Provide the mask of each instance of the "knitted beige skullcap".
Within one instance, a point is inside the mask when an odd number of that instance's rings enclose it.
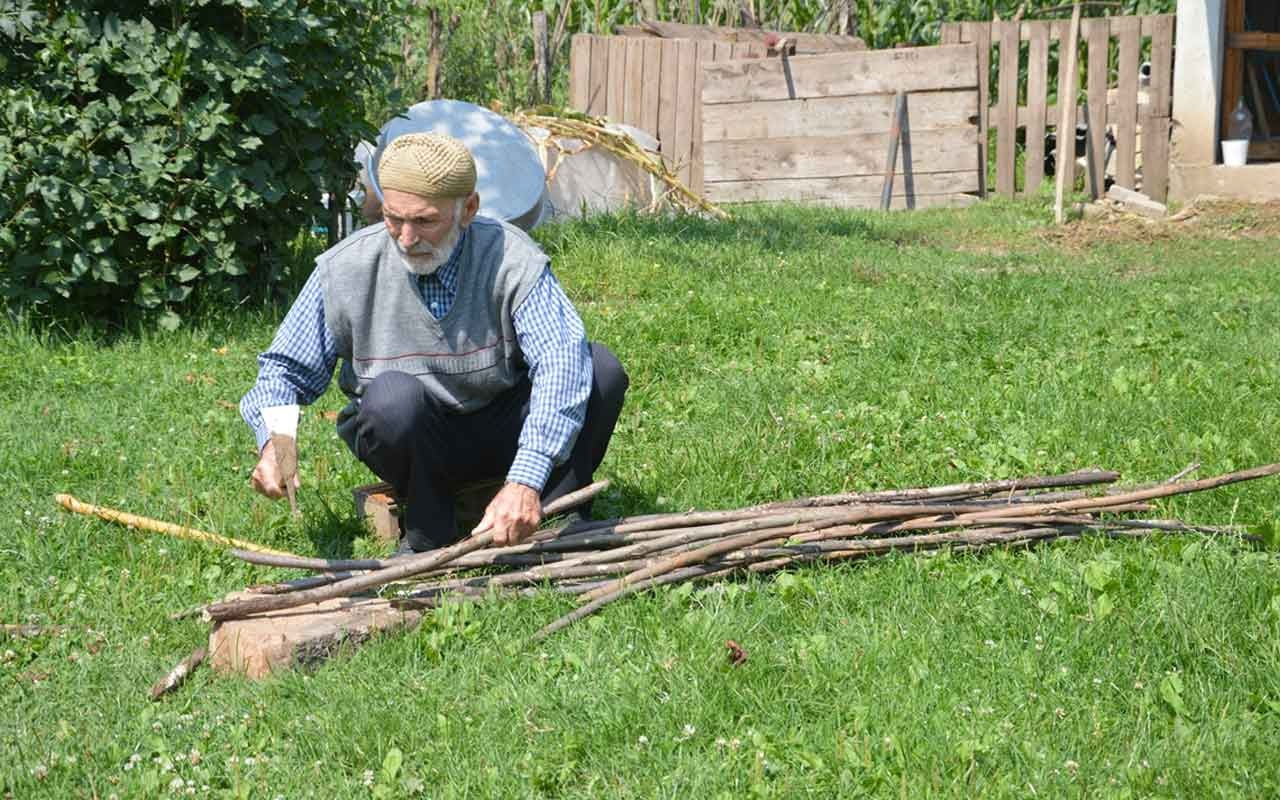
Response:
[[[433,199],[469,197],[474,191],[476,183],[476,166],[471,153],[462,142],[448,135],[432,133],[411,133],[399,136],[390,142],[379,160],[377,178],[382,189],[398,190]]]

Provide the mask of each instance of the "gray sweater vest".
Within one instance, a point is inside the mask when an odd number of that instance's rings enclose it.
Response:
[[[430,395],[443,407],[462,414],[484,407],[526,375],[527,368],[517,342],[512,315],[539,280],[550,259],[521,231],[500,221],[476,216],[463,239],[459,256],[457,293],[449,312],[439,321],[426,309],[415,277],[403,265],[392,238],[381,223],[361,229],[316,259],[323,278],[325,321],[335,339],[342,362],[338,384],[352,401],[339,416],[338,427],[343,438],[349,438],[360,395],[371,381],[384,372],[399,371],[418,377]]]

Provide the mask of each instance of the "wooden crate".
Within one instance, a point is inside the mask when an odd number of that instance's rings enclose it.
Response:
[[[966,204],[975,200],[979,189],[977,55],[973,45],[957,45],[709,63],[703,66],[702,123],[705,193],[711,202],[796,201],[864,208],[879,208],[896,92],[907,92],[907,123],[894,183],[892,208]]]

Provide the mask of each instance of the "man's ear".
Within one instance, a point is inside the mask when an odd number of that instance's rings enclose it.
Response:
[[[463,207],[462,217],[459,224],[463,227],[467,227],[478,213],[480,203],[478,193],[473,192],[466,200]]]

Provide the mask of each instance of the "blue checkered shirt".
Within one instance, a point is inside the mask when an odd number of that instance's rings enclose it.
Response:
[[[592,363],[582,321],[548,266],[523,303],[513,313],[513,323],[532,383],[530,408],[519,437],[516,454],[506,478],[541,491],[553,467],[566,461],[583,423],[592,382]],[[280,326],[268,350],[260,354],[258,380],[240,402],[240,412],[253,431],[260,451],[269,438],[260,409],[276,405],[311,404],[326,391],[338,360],[336,342],[325,321],[323,291],[316,273],[312,273]],[[450,259],[433,274],[418,280],[428,310],[438,320],[447,314],[456,296],[465,231]]]

